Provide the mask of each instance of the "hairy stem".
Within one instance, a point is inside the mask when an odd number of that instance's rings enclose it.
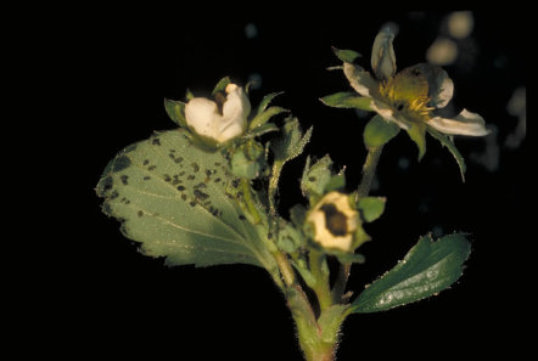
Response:
[[[373,147],[368,149],[368,153],[364,162],[362,172],[362,178],[357,191],[358,197],[366,197],[370,192],[376,171],[383,148],[383,146]],[[335,303],[340,303],[342,300],[350,273],[351,268],[351,264],[342,264],[340,267],[333,291],[333,298]]]
[[[358,187],[358,197],[364,197],[368,195],[370,191],[375,174],[378,163],[382,152],[383,146],[373,147],[368,149],[368,153],[365,161],[363,167],[362,173],[363,173],[362,177],[361,182]]]

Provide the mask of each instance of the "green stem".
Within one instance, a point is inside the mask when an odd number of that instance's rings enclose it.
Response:
[[[249,180],[245,178],[241,178],[241,191],[243,194],[243,199],[247,208],[248,213],[251,215],[253,224],[259,224],[261,220],[261,217],[255,204],[253,199]]]
[[[329,285],[328,268],[326,261],[326,256],[322,253],[312,248],[309,253],[309,260],[310,270],[315,278],[316,282],[313,290],[316,294],[320,307],[321,312],[322,312],[333,304],[333,300]]]
[[[383,146],[373,147],[368,149],[368,153],[365,162],[363,166],[363,175],[360,183],[358,187],[358,197],[364,197],[368,195],[370,191],[375,174],[378,163],[382,152]]]
[[[368,153],[364,162],[362,171],[363,175],[357,191],[358,197],[366,197],[370,192],[376,171],[383,148],[383,146],[375,147],[368,148]],[[334,302],[338,303],[342,302],[342,300],[350,273],[351,268],[351,264],[342,264],[340,267],[333,291],[333,296]]]

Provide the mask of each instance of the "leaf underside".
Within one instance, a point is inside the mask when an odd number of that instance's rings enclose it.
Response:
[[[221,264],[243,263],[270,268],[272,259],[263,245],[254,226],[248,223],[233,198],[236,181],[228,170],[227,161],[219,152],[207,153],[191,145],[183,130],[173,130],[154,134],[150,139],[131,145],[116,155],[106,168],[96,188],[98,196],[104,198],[103,211],[122,222],[121,231],[127,237],[141,243],[141,250],[144,254],[155,257],[166,257],[165,262],[169,265],[193,264],[199,267]]]

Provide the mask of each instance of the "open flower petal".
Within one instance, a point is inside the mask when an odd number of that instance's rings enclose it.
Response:
[[[428,95],[431,99],[430,105],[436,108],[444,108],[453,97],[454,86],[453,82],[446,71],[441,68],[440,67],[425,63],[416,65],[426,77],[428,82]]]
[[[325,195],[308,215],[307,220],[314,228],[314,240],[324,248],[338,249],[346,252],[351,250],[353,240],[353,236],[358,227],[358,212],[350,207],[349,202],[349,196],[338,192],[333,191]]]
[[[362,96],[366,96],[370,97],[378,87],[377,82],[371,75],[369,72],[365,71],[361,66],[355,65],[351,63],[344,63],[343,69],[344,73],[350,84],[353,89]]]
[[[212,138],[216,137],[215,125],[221,117],[218,112],[218,108],[216,103],[206,98],[197,97],[190,100],[185,107],[185,116],[187,125],[197,133],[200,135]]]
[[[470,112],[464,109],[458,116],[453,119],[449,119],[440,117],[435,117],[427,121],[427,124],[433,128],[445,134],[454,135],[483,136],[487,135],[491,132],[485,127],[485,121],[480,115]]]
[[[393,41],[397,32],[397,24],[389,23],[382,27],[382,28],[375,38],[372,50],[371,61],[371,65],[377,78],[380,79],[387,79],[393,76],[396,72],[396,59],[393,47]]]

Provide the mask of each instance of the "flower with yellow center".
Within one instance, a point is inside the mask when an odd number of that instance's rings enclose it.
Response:
[[[424,139],[426,131],[437,132],[448,135],[484,136],[489,133],[481,116],[463,109],[459,115],[453,118],[445,118],[434,114],[434,110],[445,107],[452,98],[454,89],[453,82],[445,71],[439,67],[424,63],[418,64],[396,73],[396,60],[392,43],[397,32],[395,24],[389,24],[384,26],[376,37],[373,45],[371,63],[375,77],[359,66],[349,62],[344,62],[343,70],[352,88],[362,96],[371,99],[370,107],[388,122],[394,123],[408,132],[411,137],[419,145],[421,156],[425,150],[425,143]]]
[[[353,252],[353,237],[359,226],[358,212],[350,207],[350,200],[348,195],[334,191],[325,195],[308,214],[307,220],[313,228],[313,239],[324,248],[329,249],[335,249],[347,252]]]

